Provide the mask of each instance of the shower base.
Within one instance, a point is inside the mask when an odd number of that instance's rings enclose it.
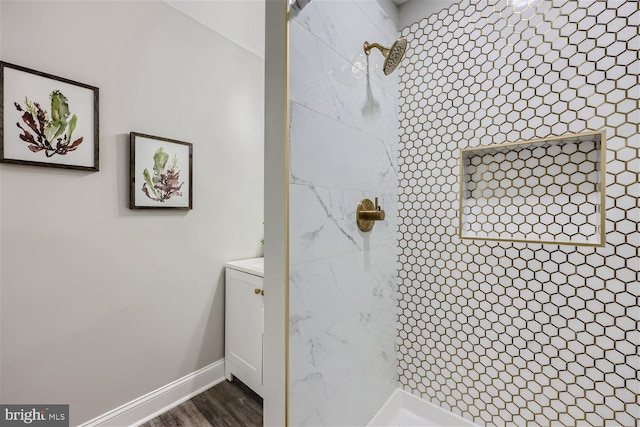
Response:
[[[455,414],[449,412],[437,406],[398,388],[393,393],[369,423],[368,427],[407,427],[411,426],[430,427],[477,427],[477,425]]]

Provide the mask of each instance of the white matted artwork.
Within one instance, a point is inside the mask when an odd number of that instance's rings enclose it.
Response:
[[[193,172],[192,167],[192,144],[176,140],[138,133],[130,132],[130,209],[166,208],[181,209],[192,209]]]
[[[97,171],[99,167],[99,137],[98,108],[99,92],[98,88],[41,72],[0,61],[1,97],[0,107],[1,123],[0,161],[7,163]]]

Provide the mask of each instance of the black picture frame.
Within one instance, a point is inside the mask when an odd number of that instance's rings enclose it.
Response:
[[[99,89],[93,86],[50,74],[9,63],[0,61],[0,162],[16,164],[93,171],[99,171]]]
[[[129,175],[130,187],[129,208],[134,209],[178,209],[189,210],[193,209],[193,144],[186,142],[142,133],[130,132],[130,164]],[[185,174],[184,168],[188,169]]]

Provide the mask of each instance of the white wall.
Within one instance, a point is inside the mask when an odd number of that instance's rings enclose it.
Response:
[[[264,59],[265,47],[265,0],[211,0],[205,1],[199,0],[195,1],[179,0],[165,0],[167,3],[210,28],[260,57]]]
[[[0,244],[0,309],[2,306],[2,250]],[[3,58],[2,53],[2,33],[1,29],[2,17],[2,3],[0,0],[0,58]],[[2,220],[2,199],[0,196],[0,225]],[[2,341],[2,334],[1,313],[0,316],[0,344]],[[3,402],[2,386],[0,386],[0,402]],[[0,385],[2,384],[2,369],[0,369]],[[0,350],[0,368],[2,365],[2,353]],[[0,190],[2,186],[2,176],[0,172]]]
[[[81,423],[223,357],[223,261],[260,255],[263,212],[263,60],[161,2],[46,2],[2,1],[2,60],[100,87],[100,173],[0,164],[1,304],[2,403],[71,403],[71,424]],[[128,209],[128,132],[139,131],[194,143],[194,209],[188,212],[134,211]]]
[[[265,37],[265,197],[265,240],[264,311],[263,364],[264,399],[263,418],[265,426],[284,426],[286,422],[286,294],[286,284],[288,276],[288,183],[288,130],[287,126],[288,80],[288,45],[287,0],[269,0],[265,5],[266,32]]]
[[[461,0],[410,0],[398,6],[398,28],[403,28],[409,26],[414,23],[418,22],[422,19],[449,7],[454,4],[459,2]]]
[[[382,69],[384,59],[379,51],[372,51],[368,61],[363,51],[363,41],[378,42],[388,46],[398,37],[396,26],[377,1],[312,1],[290,24],[290,225],[290,284],[289,413],[291,425],[366,425],[397,385],[396,330],[396,299],[397,161],[397,125],[398,74],[383,76]],[[356,227],[355,212],[358,202],[364,198],[378,198],[386,213],[386,220],[378,222],[370,233],[363,233]]]

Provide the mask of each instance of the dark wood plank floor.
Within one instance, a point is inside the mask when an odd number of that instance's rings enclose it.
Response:
[[[263,426],[263,413],[262,398],[235,378],[232,382],[226,380],[163,414],[141,425],[140,427],[245,427]]]

